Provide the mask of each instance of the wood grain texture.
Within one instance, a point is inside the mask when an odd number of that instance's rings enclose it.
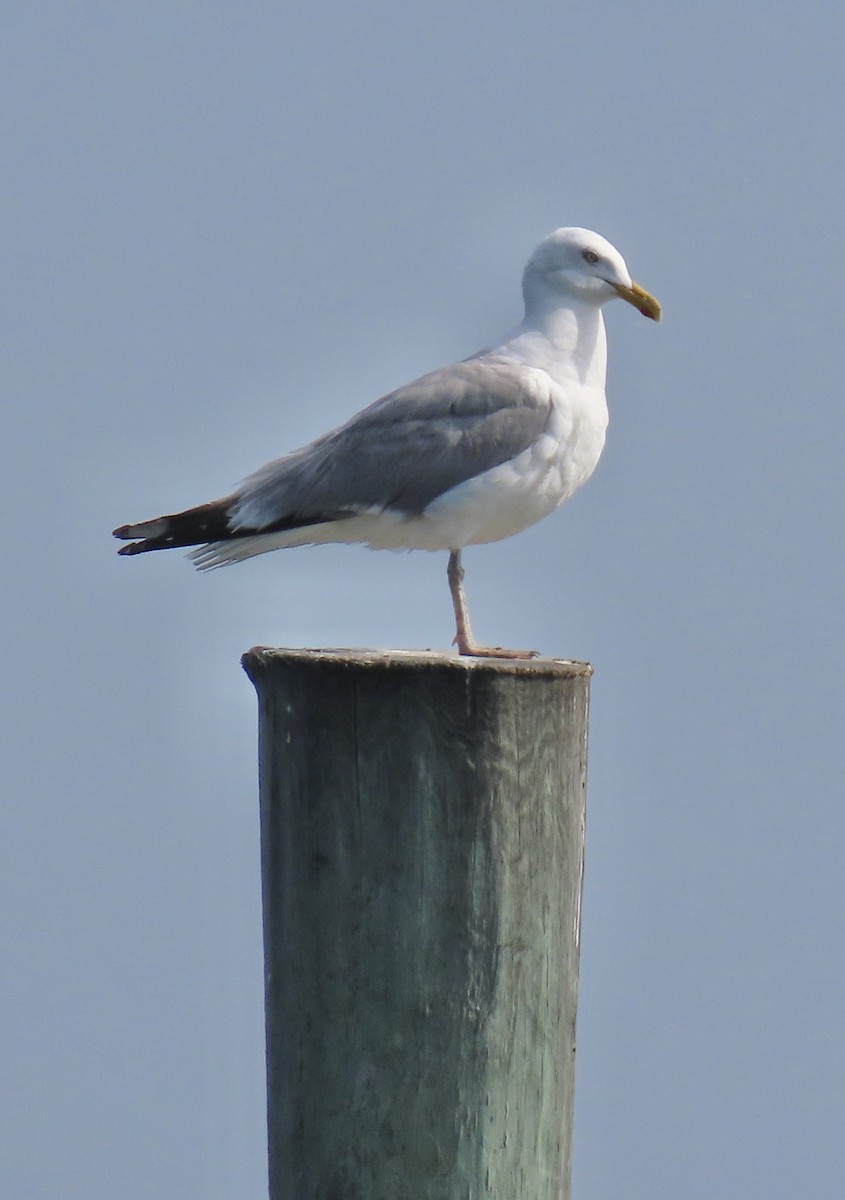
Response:
[[[263,895],[264,899],[270,1196],[276,1200],[558,1200],[569,1196],[580,907],[583,867],[589,666],[545,660],[517,663],[426,654],[255,649],[243,661],[259,693]]]

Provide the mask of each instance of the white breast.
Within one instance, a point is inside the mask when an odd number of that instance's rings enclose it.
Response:
[[[386,513],[360,518],[361,523],[372,522],[362,539],[375,548],[405,548],[442,550],[495,541],[514,535],[550,514],[587,480],[595,468],[604,445],[608,416],[603,390],[589,387],[574,390],[570,384],[566,389],[551,384],[552,416],[542,436],[519,456],[453,488],[431,502],[419,517],[410,520]]]
[[[583,396],[580,403],[573,405],[571,389],[565,405],[555,406],[550,422],[541,438],[516,458],[454,488],[430,504],[423,515],[425,520],[439,527],[438,532],[447,538],[450,547],[494,541],[514,535],[548,515],[572,495],[593,473],[604,446],[607,423],[607,410],[603,392]]]

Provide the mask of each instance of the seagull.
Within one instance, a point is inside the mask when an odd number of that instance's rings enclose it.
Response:
[[[433,371],[379,399],[326,435],[259,468],[228,496],[176,513],[116,528],[114,536],[128,542],[118,553],[132,555],[179,547],[196,547],[189,556],[200,571],[234,563],[272,550],[309,544],[362,543],[374,549],[420,549],[449,552],[447,575],[456,623],[455,647],[460,655],[519,659],[533,657],[535,652],[477,645],[472,635],[464,589],[463,547],[511,537],[553,512],[592,475],[603,449],[607,427],[605,302],[621,297],[653,321],[661,318],[659,301],[632,280],[622,255],[607,239],[587,229],[566,226],[548,235],[533,251],[523,273],[524,320],[504,339],[456,364]]]

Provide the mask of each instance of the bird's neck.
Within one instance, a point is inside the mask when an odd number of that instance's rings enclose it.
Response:
[[[524,320],[506,344],[508,352],[526,364],[544,368],[555,378],[578,379],[581,383],[604,388],[606,373],[606,340],[604,323],[600,307],[575,298],[562,304],[560,297],[538,299],[527,307]]]

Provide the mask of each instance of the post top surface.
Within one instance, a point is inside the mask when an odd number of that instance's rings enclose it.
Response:
[[[489,657],[477,658],[459,655],[455,652],[428,650],[384,650],[357,648],[317,648],[301,649],[255,646],[242,656],[242,665],[250,678],[275,665],[288,664],[332,664],[358,668],[406,670],[423,670],[427,668],[443,668],[467,673],[481,672],[505,675],[521,675],[563,678],[592,676],[593,668],[589,663],[556,658],[504,659]]]

